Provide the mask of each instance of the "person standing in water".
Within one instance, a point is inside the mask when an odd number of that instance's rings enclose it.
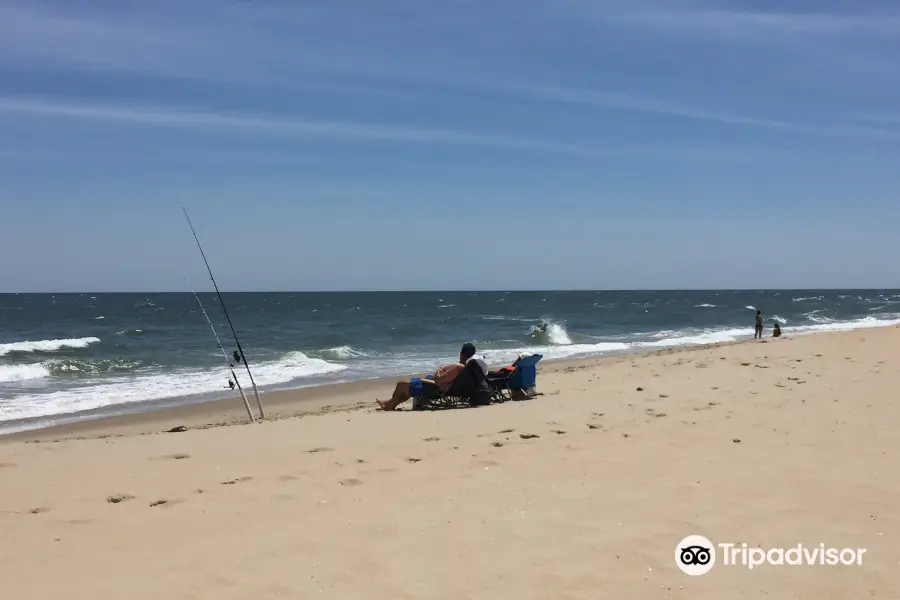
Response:
[[[760,310],[757,310],[755,320],[755,330],[754,339],[761,339],[763,332],[763,324]]]

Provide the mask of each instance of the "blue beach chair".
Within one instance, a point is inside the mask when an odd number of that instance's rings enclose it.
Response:
[[[536,395],[536,366],[542,360],[543,355],[536,354],[523,357],[515,364],[515,369],[507,374],[488,377],[488,383],[491,388],[494,399],[500,402],[513,399],[514,393],[521,394],[525,397],[532,397]]]

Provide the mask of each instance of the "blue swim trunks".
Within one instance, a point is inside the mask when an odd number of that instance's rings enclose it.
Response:
[[[432,381],[428,379],[426,383],[422,378],[411,378],[409,385],[409,395],[414,398],[418,397],[433,398],[437,396],[439,392],[437,385]]]

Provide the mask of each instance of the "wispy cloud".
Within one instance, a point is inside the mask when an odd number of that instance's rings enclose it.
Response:
[[[860,4],[848,4],[843,12],[777,11],[759,9],[751,2],[746,3],[746,8],[735,8],[733,3],[724,4],[715,0],[675,3],[662,0],[635,0],[626,4],[607,0],[555,0],[562,7],[589,23],[600,26],[620,28],[693,44],[726,44],[763,48],[769,51],[783,50],[786,60],[802,56],[832,70],[875,73],[896,73],[896,54],[900,47],[900,10],[893,6],[885,10],[868,10]]]
[[[634,26],[640,26],[663,32],[686,35],[706,34],[735,41],[754,42],[770,41],[778,37],[796,40],[798,36],[812,38],[864,38],[870,40],[875,37],[895,40],[900,33],[900,11],[881,13],[848,12],[844,13],[767,11],[753,8],[739,9],[718,5],[714,2],[689,2],[675,3],[658,0],[637,0],[626,4],[601,0],[560,0],[561,4],[595,20]]]
[[[407,54],[387,62],[360,53],[366,43],[350,44],[346,55],[339,56],[303,42],[304,32],[312,36],[324,22],[336,27],[339,9],[328,6],[309,7],[263,3],[227,3],[214,12],[215,5],[198,0],[199,12],[175,10],[163,1],[158,11],[97,14],[67,12],[41,5],[0,6],[0,62],[21,64],[22,58],[70,67],[145,73],[191,80],[224,82],[237,86],[264,86],[276,89],[315,89],[341,95],[426,97],[451,92],[506,96],[512,99],[644,114],[680,120],[782,132],[786,134],[895,140],[897,132],[835,123],[809,123],[798,117],[768,118],[711,106],[699,106],[662,95],[635,94],[620,88],[602,89],[547,83],[548,77],[514,78],[485,72],[475,75],[466,66],[438,68]],[[821,40],[893,39],[900,29],[900,16],[805,14],[727,9],[694,2],[676,6],[661,0],[637,0],[627,3],[604,0],[546,0],[602,23],[690,37],[697,36],[746,43],[805,43],[812,52],[830,52],[848,58]],[[423,135],[433,142],[470,144],[576,154],[596,151],[582,146],[433,130],[413,130],[306,120],[289,128],[294,134],[348,136],[411,141]],[[191,114],[191,118],[179,121],[178,126],[212,126],[209,115]],[[106,120],[125,120],[122,109],[103,109]],[[127,117],[137,123],[159,113],[142,110]],[[173,126],[173,112],[154,124]],[[237,123],[218,122],[216,126],[238,128]],[[263,132],[265,122],[252,125]],[[251,127],[243,116],[240,127]]]
[[[412,128],[382,125],[341,122],[215,112],[180,111],[110,106],[64,104],[33,99],[11,98],[0,98],[0,113],[8,113],[125,123],[136,125],[202,131],[209,133],[240,132],[279,137],[312,137],[354,140],[372,140],[401,143],[438,144],[473,146],[506,150],[527,151],[578,156],[591,158],[614,157],[669,158],[682,159],[700,156],[710,158],[716,154],[684,148],[677,148],[670,152],[657,148],[632,149],[595,147],[549,141],[438,129]]]

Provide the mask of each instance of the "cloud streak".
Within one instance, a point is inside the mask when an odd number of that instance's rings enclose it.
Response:
[[[458,145],[517,151],[529,151],[595,158],[611,157],[674,158],[689,158],[697,154],[686,147],[668,154],[653,148],[634,150],[615,148],[604,148],[512,137],[435,129],[411,128],[382,125],[238,114],[68,104],[21,98],[0,98],[0,113],[91,120],[216,133],[232,132],[283,137],[324,138],[365,141],[377,141],[401,143]]]
[[[140,14],[98,15],[73,15],[47,9],[0,6],[0,62],[23,56],[53,64],[225,83],[230,85],[306,89],[363,97],[424,96],[444,91],[506,96],[513,99],[636,113],[687,121],[780,132],[787,134],[886,140],[897,139],[896,132],[870,127],[804,123],[790,118],[776,119],[744,115],[716,108],[692,106],[663,98],[615,89],[606,90],[545,83],[538,77],[527,80],[464,74],[471,71],[432,68],[414,59],[383,62],[359,55],[343,58],[292,47],[281,31],[270,29],[283,20],[308,32],[319,23],[330,23],[339,11],[326,8],[298,9],[254,3],[229,5],[206,22],[191,14],[175,20],[164,10],[150,18]],[[800,14],[710,8],[694,5],[672,9],[671,4],[648,0],[623,5],[607,1],[562,0],[567,8],[605,23],[694,36],[700,34],[733,41],[767,43],[774,38],[795,45],[799,40],[891,39],[900,29],[900,17],[875,17],[862,15]],[[436,130],[416,130],[320,121],[293,121],[292,134],[325,135],[412,142],[422,136],[433,142],[576,154],[595,152],[584,146]],[[175,113],[167,113],[155,125],[213,127],[211,114],[195,114],[179,121]],[[163,116],[148,109],[126,116],[122,108],[102,109],[106,119],[148,123],[149,115]],[[33,114],[64,114],[67,105],[32,105]],[[90,106],[69,105],[82,118],[100,118]],[[217,127],[251,128],[247,117],[241,117],[243,125],[219,121]],[[258,131],[266,131],[265,122],[252,125]]]

